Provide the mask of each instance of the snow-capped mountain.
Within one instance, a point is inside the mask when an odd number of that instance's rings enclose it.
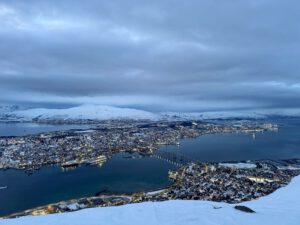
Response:
[[[267,117],[263,114],[260,114],[252,112],[239,112],[221,111],[219,112],[212,112],[192,113],[185,113],[171,112],[167,112],[161,113],[162,118],[164,118],[170,120],[177,120],[175,119],[184,120],[203,120],[224,119],[230,119],[234,118],[245,119],[259,119]]]
[[[158,119],[157,115],[146,111],[134,109],[126,108],[121,108],[109,106],[97,105],[83,105],[71,108],[63,109],[53,109],[39,108],[23,110],[16,110],[9,113],[12,118],[21,119],[26,121],[35,120],[80,120],[85,119],[96,120],[119,119],[145,119],[154,120]]]
[[[18,119],[13,115],[15,111],[17,111],[23,109],[25,109],[21,107],[16,105],[0,105],[0,121],[6,121],[4,122],[13,121],[19,121],[19,119]]]
[[[174,120],[178,119],[183,120],[181,119],[192,120],[202,120],[225,119],[261,119],[271,117],[273,116],[278,117],[300,117],[300,109],[262,109],[260,110],[252,110],[230,111],[218,111],[189,113],[171,112],[167,112],[161,113],[161,117],[165,119]]]
[[[249,110],[239,111],[226,111],[204,112],[191,113],[173,112],[166,112],[154,113],[142,110],[101,105],[92,105],[87,104],[79,106],[65,109],[51,109],[43,108],[23,109],[18,106],[0,106],[0,121],[39,121],[61,120],[59,121],[70,120],[106,120],[113,119],[156,120],[202,120],[225,119],[260,119],[267,118],[271,116],[287,116],[300,117],[300,109],[275,109],[257,110],[253,111]]]

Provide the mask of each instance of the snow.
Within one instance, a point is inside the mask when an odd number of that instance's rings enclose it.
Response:
[[[256,168],[257,167],[256,164],[250,163],[219,163],[220,166],[232,168],[248,169]]]
[[[121,108],[109,106],[99,105],[81,105],[81,106],[64,109],[52,109],[40,108],[30,109],[18,111],[13,111],[15,112],[11,113],[18,117],[23,117],[29,119],[39,118],[40,119],[89,119],[95,120],[118,119],[149,119],[154,120],[158,117],[154,114],[146,111],[134,109],[126,108]]]
[[[251,208],[257,212],[252,214],[236,210],[233,205],[224,203],[219,203],[204,201],[184,201],[176,200],[155,203],[151,202],[136,204],[132,204],[116,207],[97,208],[87,209],[70,213],[57,214],[33,217],[33,216],[7,220],[0,220],[0,225],[93,225],[133,225],[137,224],[150,225],[154,225],[158,224],[163,225],[196,225],[200,224],[205,225],[281,225],[285,224],[290,225],[300,225],[300,176],[298,176],[286,187],[282,188],[267,196],[254,201],[247,202],[240,204]]]
[[[163,190],[160,190],[149,192],[146,193],[147,196],[150,196],[159,194],[167,190],[165,189],[161,189]]]
[[[205,120],[216,119],[228,119],[232,118],[247,119],[262,119],[266,118],[270,116],[286,116],[299,117],[300,115],[300,109],[291,109],[288,108],[284,109],[268,109],[252,110],[230,111],[213,111],[203,112],[187,113],[171,112],[167,112],[161,113],[161,116],[165,118],[166,119],[173,119],[177,118],[184,119],[195,119],[193,120],[201,119]]]
[[[34,119],[39,119],[50,120],[57,119],[64,120],[71,119],[75,120],[80,119],[103,120],[114,119],[133,119],[137,120],[141,119],[156,120],[202,120],[225,119],[239,118],[240,119],[261,119],[266,118],[269,116],[300,116],[300,109],[274,109],[254,110],[232,111],[222,111],[200,112],[191,113],[187,112],[164,112],[156,113],[130,108],[124,108],[101,105],[84,104],[80,106],[64,109],[51,109],[43,108],[25,109],[25,110],[18,106],[0,106],[0,119],[4,120],[27,121],[31,121]]]
[[[201,119],[205,120],[214,119],[219,119],[238,118],[244,119],[251,118],[258,119],[265,118],[265,115],[256,113],[254,112],[244,112],[224,111],[219,111],[217,112],[211,112],[187,113],[167,112],[161,114],[163,118],[170,119],[175,119],[173,118],[183,119],[190,120],[188,119],[196,120]]]

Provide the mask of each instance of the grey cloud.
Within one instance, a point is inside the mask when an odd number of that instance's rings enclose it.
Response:
[[[194,0],[185,2],[172,0],[143,2],[135,0],[99,1],[94,0],[82,1],[63,0],[59,1],[17,0],[5,0],[0,2],[0,101],[5,103],[38,104],[45,105],[94,103],[135,107],[156,111],[166,110],[183,111],[234,109],[246,108],[250,109],[261,108],[300,107],[298,97],[300,93],[299,78],[300,67],[298,61],[300,57],[300,27],[298,27],[300,3],[295,0],[226,1]]]

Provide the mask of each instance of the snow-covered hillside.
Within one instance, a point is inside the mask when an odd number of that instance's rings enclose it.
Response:
[[[18,118],[23,118],[24,120],[41,119],[45,120],[50,119],[63,119],[61,120],[70,119],[74,119],[72,120],[81,119],[103,120],[110,119],[149,119],[154,120],[158,118],[155,114],[146,111],[134,109],[126,108],[121,108],[109,106],[97,105],[81,105],[81,106],[65,109],[52,109],[40,108],[30,109],[18,111],[14,111],[10,114]]]
[[[76,212],[32,217],[25,217],[16,219],[4,220],[0,220],[0,225],[103,225],[168,225],[235,225],[300,225],[300,176],[298,176],[287,186],[278,190],[272,194],[257,200],[240,204],[247,206],[256,211],[256,213],[247,213],[234,209],[234,205],[204,201],[169,201],[163,202],[134,204],[116,207],[98,208],[88,209]]]
[[[269,116],[300,116],[300,109],[274,109],[258,110],[254,111],[250,110],[238,111],[227,111],[205,112],[190,113],[174,112],[166,112],[154,113],[142,110],[100,105],[90,105],[87,104],[79,106],[65,109],[54,109],[38,108],[22,110],[16,106],[11,107],[7,106],[3,107],[0,106],[0,120],[21,121],[32,121],[33,119],[46,120],[83,120],[87,119],[96,120],[121,119],[133,119],[140,120],[138,119],[160,120],[190,120],[188,119],[199,120],[224,119],[240,118],[238,119],[258,119],[265,118]]]
[[[257,119],[264,118],[267,116],[266,115],[253,112],[237,112],[225,111],[222,111],[218,112],[213,112],[185,113],[169,112],[161,113],[162,118],[173,120],[171,119],[187,119],[185,120],[192,119],[196,120],[201,119],[199,120],[223,119],[236,118],[245,119],[250,118]]]
[[[286,116],[299,117],[300,115],[300,109],[262,109],[260,110],[252,110],[230,111],[218,111],[204,112],[190,113],[168,112],[161,113],[162,118],[169,119],[201,119],[205,120],[216,119],[229,119],[233,118],[246,119],[259,119],[266,118],[272,116]]]

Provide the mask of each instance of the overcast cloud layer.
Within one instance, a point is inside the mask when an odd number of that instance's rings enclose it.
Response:
[[[90,103],[139,108],[154,111],[195,111],[270,108],[300,108],[300,83],[300,0],[191,0],[187,1],[155,0],[150,1],[126,0],[103,1],[97,0],[79,1],[71,0],[0,0],[0,103],[12,103],[32,105],[75,105],[85,103]]]

